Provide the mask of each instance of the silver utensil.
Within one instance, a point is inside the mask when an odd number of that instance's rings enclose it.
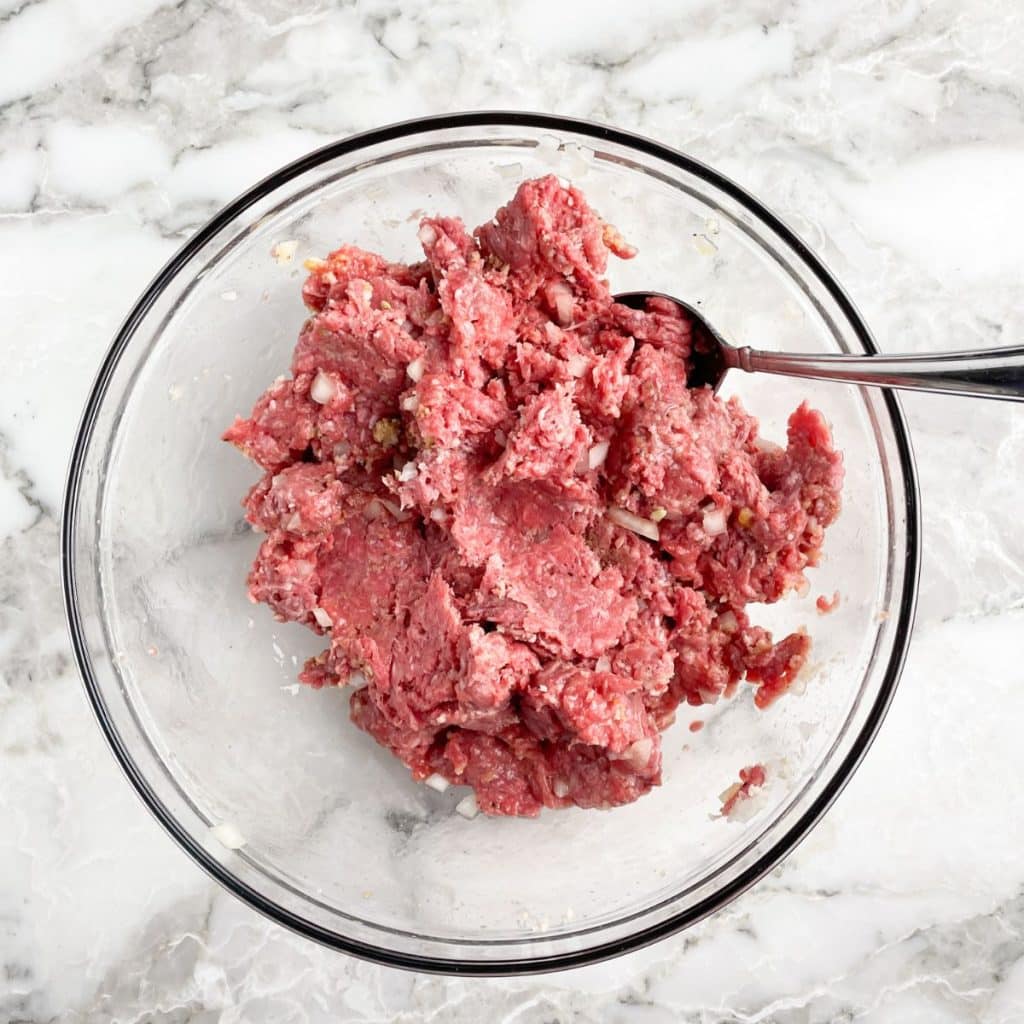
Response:
[[[962,351],[935,354],[879,356],[785,353],[735,346],[725,341],[695,307],[672,296],[655,292],[628,292],[614,296],[616,302],[642,311],[648,298],[656,296],[671,301],[683,309],[692,321],[694,336],[688,384],[693,387],[709,386],[717,392],[726,373],[732,369],[797,377],[983,398],[1024,401],[1024,347]]]

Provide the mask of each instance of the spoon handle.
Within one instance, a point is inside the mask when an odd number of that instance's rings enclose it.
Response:
[[[747,371],[947,394],[1024,402],[1024,346],[922,355],[868,356],[789,354],[742,348],[738,349],[738,366]]]

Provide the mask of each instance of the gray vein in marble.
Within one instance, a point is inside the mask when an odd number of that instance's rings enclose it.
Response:
[[[0,434],[0,478],[14,484],[19,495],[33,511],[35,518],[22,529],[28,530],[35,526],[42,518],[48,516],[53,519],[53,512],[34,493],[35,485],[24,467],[14,467],[8,458],[7,451],[7,444],[2,434]]]

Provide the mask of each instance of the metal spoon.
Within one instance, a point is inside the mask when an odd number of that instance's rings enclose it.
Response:
[[[649,297],[655,296],[673,302],[687,313],[693,324],[693,350],[687,384],[692,387],[709,386],[717,392],[727,371],[731,369],[911,390],[1024,402],[1024,347],[951,352],[931,355],[860,356],[776,353],[731,345],[688,303],[659,292],[629,292],[614,296],[615,301],[634,309],[643,310]]]

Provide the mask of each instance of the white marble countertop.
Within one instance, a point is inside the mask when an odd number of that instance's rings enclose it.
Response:
[[[895,705],[864,766],[823,823],[784,865],[730,907],[689,932],[607,965],[548,977],[486,982],[416,976],[347,959],[286,933],[219,891],[151,820],[109,757],[69,658],[57,580],[56,521],[67,451],[91,377],[123,313],[158,266],[221,202],[286,159],[349,132],[424,113],[475,107],[538,109],[589,117],[645,132],[720,167],[780,211],[840,276],[886,349],[937,350],[1024,342],[1024,21],[1019,0],[645,0],[612,17],[585,0],[486,3],[294,0],[0,0],[0,665],[0,1020],[100,1022],[623,1022],[1024,1021],[1024,856],[1020,855],[1024,711],[1024,409],[1005,405],[913,397],[906,400],[922,476],[926,550],[917,633]]]

